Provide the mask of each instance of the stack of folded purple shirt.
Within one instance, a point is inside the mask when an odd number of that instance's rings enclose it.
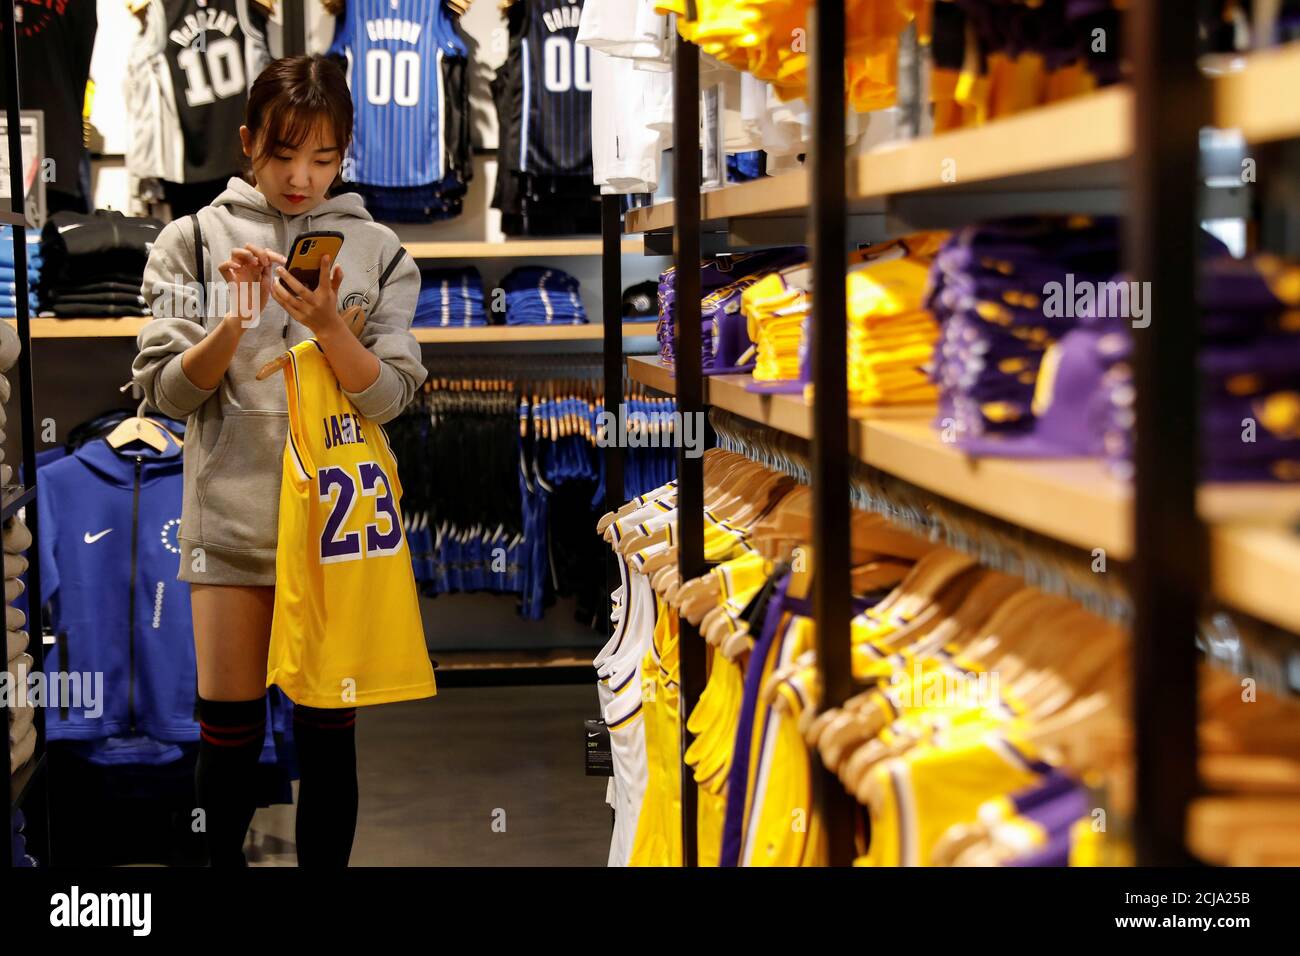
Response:
[[[1086,283],[1102,283],[1117,272],[1119,257],[1117,223],[1114,219],[1059,218],[1012,218],[959,230],[936,256],[926,303],[943,329],[929,373],[941,391],[937,426],[963,442],[1000,434],[1026,434],[1034,425],[1033,400],[1040,364],[1047,348],[1080,323],[1074,291]]]
[[[1223,251],[1216,251],[1200,265],[1199,299],[1202,310],[1202,343],[1199,355],[1202,384],[1200,447],[1203,480],[1219,482],[1300,482],[1300,312],[1300,264],[1264,254],[1237,261]],[[1128,349],[1117,360],[1106,394],[1109,408],[1104,439],[1105,453],[1118,474],[1130,476],[1135,419],[1132,377]]]
[[[1101,86],[1120,81],[1120,51],[1122,47],[1122,15],[1114,0],[955,0],[954,6],[961,11],[979,50],[981,62],[996,54],[1015,59],[1025,52],[1041,55],[1047,70],[1054,71],[1077,62],[1083,62]],[[1109,40],[1104,44],[1094,43],[1098,30]]]
[[[740,372],[752,367],[752,359],[745,358],[752,346],[744,317],[739,308],[741,291],[767,273],[806,261],[807,253],[803,246],[778,248],[749,253],[711,257],[702,261],[700,280],[702,332],[701,338],[702,368],[707,373]],[[661,361],[668,367],[675,367],[675,268],[670,268],[660,275],[658,290],[659,314],[657,333]]]
[[[1105,456],[1118,476],[1131,478],[1135,420],[1135,392],[1131,364],[1135,317],[1105,313],[1099,293],[1090,305],[1077,309],[1078,321],[1035,358],[1029,376],[1016,371],[1027,356],[1015,352],[1015,340],[991,336],[979,323],[989,316],[1007,317],[998,309],[961,309],[945,321],[945,344],[935,370],[945,387],[941,414],[957,418],[960,448],[971,455],[1025,458]],[[1200,434],[1201,478],[1213,482],[1300,482],[1300,264],[1267,255],[1235,260],[1218,240],[1203,233],[1198,298],[1202,314]],[[1005,406],[1008,421],[980,432],[974,430]],[[940,311],[950,286],[938,275],[934,307]],[[1118,274],[1104,285],[1116,289],[1129,278]]]

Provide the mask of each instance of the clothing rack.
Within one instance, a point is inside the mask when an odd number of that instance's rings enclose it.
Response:
[[[973,155],[989,168],[977,178],[999,181],[997,190],[981,191],[938,185],[917,169],[945,154],[922,148],[910,159],[888,154],[853,158],[856,183],[848,193],[844,149],[844,5],[842,0],[819,0],[812,13],[809,68],[813,142],[805,166],[807,206],[781,177],[700,195],[698,50],[674,32],[674,200],[630,213],[627,233],[646,232],[648,248],[661,248],[670,228],[678,284],[674,379],[659,377],[655,387],[675,391],[682,414],[703,411],[697,272],[704,223],[710,250],[803,241],[810,247],[819,316],[842,316],[851,206],[854,228],[877,212],[875,200],[913,227],[948,227],[1018,211],[1123,212],[1127,223],[1126,265],[1129,276],[1161,290],[1148,327],[1135,336],[1136,443],[1131,552],[1124,568],[1131,596],[1136,792],[1132,827],[1138,865],[1165,865],[1189,862],[1184,836],[1188,805],[1197,792],[1197,614],[1207,585],[1208,537],[1196,510],[1197,348],[1195,291],[1199,129],[1210,122],[1208,87],[1197,69],[1197,20],[1176,0],[1149,0],[1128,6],[1125,32],[1134,73],[1126,90],[1111,90],[1078,108],[1098,112],[1124,95],[1112,176],[1101,190],[1085,176],[1056,175],[1046,189],[1015,178],[1021,169],[993,137]],[[977,511],[961,513],[887,473],[852,468],[843,322],[817,321],[812,336],[811,479],[815,504],[812,546],[819,559],[813,598],[824,706],[841,705],[854,690],[849,666],[848,517],[852,503],[887,512],[920,531],[987,552],[996,521]],[[684,457],[679,472],[681,579],[702,574],[702,472]],[[843,787],[823,772],[817,792],[835,866],[851,862],[853,809]],[[704,679],[703,645],[683,621],[680,713],[690,714]],[[618,287],[619,197],[603,197],[604,287]],[[683,763],[682,788],[684,865],[696,865],[694,786]],[[606,396],[624,367],[616,315],[605,308]],[[1047,169],[1067,173],[1080,161],[1061,155]],[[878,186],[870,164],[878,162],[885,173]],[[694,739],[683,726],[683,753]],[[609,508],[622,503],[611,485]],[[1021,574],[1034,564],[1021,557]]]
[[[1096,559],[1089,553],[991,518],[953,502],[948,502],[891,475],[854,461],[850,470],[850,502],[853,508],[878,513],[922,538],[977,556],[982,566],[1017,577],[1040,590],[1070,598],[1098,616],[1122,624],[1131,624],[1133,612],[1122,572],[1097,573],[1092,569]],[[811,449],[805,440],[765,429],[732,414],[715,408],[708,415],[721,447],[741,454],[807,485],[812,484]]]
[[[3,488],[3,518],[5,522],[24,508],[24,521],[32,537],[26,575],[30,619],[26,622],[33,673],[44,670],[42,612],[40,606],[39,532],[36,499],[36,462],[31,320],[26,295],[16,296],[16,326],[21,346],[17,363],[24,487]],[[0,212],[0,221],[13,227],[15,286],[20,289],[27,288],[27,263],[25,195],[20,127],[20,97],[18,83],[18,49],[15,25],[15,2],[0,2],[0,57],[7,93],[4,105],[7,121],[11,208]],[[37,735],[37,748],[27,765],[11,778],[8,702],[0,701],[4,731],[4,763],[7,777],[2,866],[12,867],[12,819],[15,809],[39,810],[40,862],[50,865],[49,773],[47,764],[44,708],[37,708],[34,719]]]
[[[1300,652],[1293,635],[1268,625],[1221,611],[1214,611],[1203,616],[1199,628],[1197,644],[1211,665],[1235,675],[1252,679],[1258,688],[1280,696],[1300,696]]]
[[[527,379],[534,381],[551,379],[596,377],[602,374],[602,359],[596,353],[467,355],[433,353],[425,355],[424,364],[431,377],[478,377]]]

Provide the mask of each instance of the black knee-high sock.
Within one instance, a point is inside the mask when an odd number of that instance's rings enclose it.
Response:
[[[358,809],[355,733],[356,708],[328,709],[294,706],[294,730],[300,775],[296,829],[299,866],[347,867],[355,833]]]
[[[210,865],[214,867],[246,866],[243,844],[256,807],[256,771],[265,736],[266,702],[264,696],[253,700],[225,701],[198,700],[201,735],[196,770],[196,792],[198,804],[205,812],[206,834]]]

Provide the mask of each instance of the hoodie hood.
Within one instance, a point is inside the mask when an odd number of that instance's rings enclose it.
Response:
[[[133,488],[135,480],[135,462],[137,456],[141,458],[141,487],[181,474],[183,457],[181,446],[170,440],[167,449],[162,452],[142,443],[131,444],[121,449],[113,449],[105,440],[96,440],[87,443],[74,452],[74,456],[93,472],[107,482],[118,487]]]
[[[327,198],[310,210],[296,215],[289,215],[276,208],[257,188],[239,177],[231,177],[225,190],[212,202],[213,206],[226,206],[237,216],[281,223],[285,226],[301,223],[303,232],[312,229],[312,220],[335,216],[369,222],[374,220],[365,207],[362,197],[356,193],[345,193]]]
[[[336,262],[343,274],[336,298],[340,310],[359,305],[368,314],[360,343],[379,360],[379,377],[362,392],[344,392],[361,415],[381,425],[393,418],[408,404],[427,374],[421,361],[420,346],[409,331],[419,293],[420,271],[391,229],[371,219],[358,193],[338,195],[299,215],[284,215],[250,184],[234,176],[213,204],[166,225],[152,248],[141,286],[157,306],[137,340],[139,352],[132,368],[150,403],[166,415],[189,418],[184,441],[184,501],[178,542],[183,553],[201,546],[206,554],[206,569],[198,572],[189,561],[180,562],[181,580],[214,584],[269,585],[274,584],[280,489],[288,422],[288,404],[284,375],[256,379],[260,369],[312,334],[271,298],[257,321],[246,326],[218,388],[200,388],[185,374],[180,356],[222,323],[229,287],[220,276],[220,262],[249,242],[287,255],[294,239],[309,229],[339,231],[346,237]],[[123,464],[97,450],[91,453],[101,472],[134,478],[134,454]],[[196,223],[201,227],[202,257],[195,246]]]

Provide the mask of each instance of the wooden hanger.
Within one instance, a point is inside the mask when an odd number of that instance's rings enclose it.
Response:
[[[1005,627],[1006,622],[1019,622],[1016,611],[1027,616],[1034,611],[1018,582],[1014,579],[980,569],[968,575],[969,567],[948,578],[948,584],[931,605],[914,618],[914,623],[892,636],[885,650],[937,648],[960,634],[984,626]],[[836,766],[847,789],[862,796],[874,785],[869,782],[870,770],[881,760],[900,755],[916,743],[923,731],[912,728],[892,742],[885,742],[878,736],[889,721],[882,709],[875,707],[856,716],[850,715],[838,723],[830,723],[821,729],[817,743],[825,761]],[[928,589],[959,565],[939,556],[915,579],[920,589]],[[1002,608],[1009,606],[1013,610],[999,614]]]
[[[961,574],[948,589],[937,608],[948,608],[942,613],[925,614],[914,623],[932,623],[932,627],[903,628],[904,639],[891,641],[884,650],[908,649],[919,655],[928,647],[932,652],[967,630],[974,630],[988,618],[1000,604],[1023,586],[1018,580],[1005,575],[979,570],[974,578]],[[836,768],[857,748],[876,736],[887,723],[886,715],[871,695],[860,695],[861,712],[849,710],[839,718],[810,726],[811,742],[818,746],[828,767]],[[858,776],[867,769],[865,763],[860,761],[845,782],[856,784]]]
[[[662,594],[669,587],[669,579],[674,578],[677,574],[677,569],[675,565],[670,565],[655,572],[651,581],[653,589],[658,593]]]
[[[1300,800],[1293,797],[1247,797],[1207,796],[1195,800],[1189,808],[1187,826],[1189,849],[1207,863],[1225,866],[1259,865],[1290,866],[1300,865]]]
[[[975,559],[967,554],[947,549],[936,549],[919,560],[912,572],[899,588],[882,602],[882,609],[906,620],[917,615],[935,600],[953,580],[976,565]]]
[[[625,556],[645,552],[662,544],[669,545],[663,552],[658,552],[644,564],[641,570],[647,575],[676,561],[678,549],[675,539],[675,515],[659,518],[656,523],[663,526],[647,531],[637,529],[629,534],[619,546]],[[739,461],[741,480],[749,484],[752,493],[752,482],[760,475],[771,475],[767,470],[744,458]],[[715,459],[712,475],[717,481],[721,475],[728,479],[735,479],[736,469],[733,464],[722,459]],[[716,521],[726,520],[722,515],[716,514],[706,500],[706,509]],[[772,484],[764,487],[774,491],[778,485]]]
[[[624,518],[647,505],[651,502],[667,496],[676,496],[676,481],[674,480],[642,496],[640,501],[632,499],[615,511],[606,513],[597,521],[597,532],[603,535],[614,521]],[[705,451],[703,457],[706,468],[712,459],[718,456],[713,453],[730,454],[721,449],[714,448]]]
[[[850,582],[851,592],[856,595],[866,594],[899,584],[914,565],[901,561],[879,560],[867,562],[850,570]]]
[[[664,541],[665,545],[661,551],[657,551],[649,557],[644,563],[641,570],[643,574],[652,576],[659,569],[675,565],[677,560],[677,550],[674,546],[668,545]]]
[[[104,438],[107,444],[114,449],[120,449],[133,442],[141,442],[161,453],[167,451],[175,442],[178,446],[181,442],[164,429],[160,424],[144,415],[145,402],[142,400],[136,415],[122,420]]]
[[[757,470],[740,472],[736,480],[742,490],[731,498],[720,501],[707,501],[706,507],[716,518],[747,527],[774,508],[797,484],[794,479],[780,473],[770,471],[758,465]]]

